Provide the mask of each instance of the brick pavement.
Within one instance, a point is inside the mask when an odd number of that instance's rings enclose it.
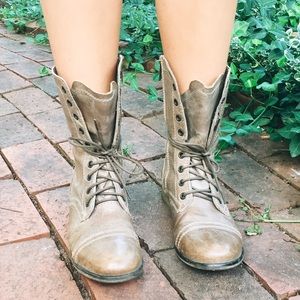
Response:
[[[298,299],[300,292],[300,254],[296,247],[300,240],[300,224],[262,224],[263,234],[259,236],[245,237],[246,256],[244,264],[234,270],[216,273],[199,272],[184,265],[176,258],[173,247],[172,224],[169,212],[160,197],[161,171],[164,155],[164,145],[166,136],[161,101],[149,102],[145,95],[139,94],[124,87],[123,100],[124,119],[122,123],[123,145],[129,149],[132,156],[141,161],[145,168],[145,175],[129,180],[128,190],[131,196],[130,206],[136,230],[141,240],[145,263],[145,273],[142,278],[126,283],[114,285],[99,284],[80,276],[73,268],[69,258],[65,227],[68,213],[68,188],[72,172],[72,156],[66,125],[57,96],[57,91],[51,76],[40,77],[38,69],[42,66],[52,66],[53,60],[48,47],[28,44],[23,36],[8,32],[4,27],[0,25],[0,244],[1,286],[0,299],[148,299],[263,299]],[[300,160],[290,158],[285,151],[280,151],[284,146],[253,136],[239,140],[237,149],[224,156],[220,176],[230,208],[242,231],[249,223],[249,215],[242,208],[238,198],[242,198],[257,212],[262,211],[267,205],[271,205],[271,217],[278,219],[300,219]],[[140,80],[146,89],[150,79],[144,76]]]

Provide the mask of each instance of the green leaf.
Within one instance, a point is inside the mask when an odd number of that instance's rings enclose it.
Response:
[[[291,154],[292,157],[294,158],[300,155],[300,134],[296,134],[291,140],[291,141],[289,145],[289,150]]]
[[[250,113],[245,113],[238,115],[235,119],[235,121],[241,122],[245,122],[253,120],[253,118]]]
[[[300,133],[300,126],[296,127],[291,128],[291,132],[296,133]]]
[[[220,128],[220,132],[230,134],[235,133],[236,129],[236,125],[234,124],[226,123],[228,124],[221,124]]]
[[[158,99],[158,93],[157,89],[153,86],[149,86],[148,89],[148,98],[150,101],[154,101]]]
[[[42,76],[46,76],[50,74],[51,74],[51,72],[49,68],[45,66],[43,66],[38,69],[40,70],[38,70],[40,75]]]
[[[265,107],[263,106],[259,106],[254,110],[253,114],[256,116],[260,115],[261,113],[265,111]]]
[[[277,97],[273,96],[271,96],[265,103],[266,106],[269,107],[270,107],[276,104],[279,100]]]
[[[270,118],[262,117],[258,119],[254,124],[257,126],[259,126],[259,127],[268,125],[271,121],[271,120]]]
[[[260,225],[258,224],[255,224],[251,225],[245,229],[245,234],[249,236],[261,235],[263,232],[263,231]]]
[[[140,63],[132,63],[131,65],[134,69],[135,71],[140,72],[144,72],[145,71],[144,66]]]
[[[294,127],[292,125],[288,125],[286,126],[285,126],[277,130],[278,133],[283,137],[287,139],[292,139],[295,135],[295,133],[290,130]]]
[[[261,89],[267,92],[273,92],[277,90],[277,84],[273,84],[272,82],[272,84],[267,82],[263,82],[263,83],[259,85],[255,88],[260,89]]]
[[[153,37],[149,34],[146,34],[143,39],[143,43],[148,44],[152,42],[153,41]]]
[[[237,20],[234,25],[233,35],[239,37],[247,36],[248,34],[249,23],[245,21],[241,21]]]
[[[234,145],[235,143],[235,142],[232,137],[232,135],[227,135],[225,136],[220,136],[219,139],[220,142],[225,142],[230,145]]]

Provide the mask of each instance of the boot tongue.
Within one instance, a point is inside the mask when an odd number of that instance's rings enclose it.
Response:
[[[207,146],[207,142],[213,117],[216,108],[219,101],[221,89],[222,89],[222,82],[224,75],[220,75],[211,87],[205,87],[201,82],[196,80],[191,82],[189,88],[181,97],[182,102],[185,112],[188,130],[188,142],[199,145],[204,148],[208,147]]]
[[[93,141],[97,143],[101,143],[105,148],[109,148],[111,145],[114,137],[113,135],[114,131],[116,114],[117,96],[117,86],[116,82],[112,82],[111,91],[108,93],[103,94],[97,93],[93,91],[85,85],[78,81],[74,81],[71,88],[71,92],[82,114],[85,121],[91,137]]]

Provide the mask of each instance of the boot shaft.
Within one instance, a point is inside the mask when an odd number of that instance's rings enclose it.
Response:
[[[117,70],[116,81],[112,81],[110,85],[110,92],[105,94],[95,93],[81,82],[75,81],[70,89],[65,80],[57,73],[55,66],[52,69],[52,74],[55,80],[57,86],[59,98],[65,114],[67,122],[72,138],[75,139],[82,140],[88,143],[100,143],[104,148],[118,147],[120,143],[120,131],[121,103],[120,94],[121,72],[123,57],[120,55]]]
[[[213,150],[216,145],[218,137],[218,129],[224,110],[229,83],[230,69],[227,67],[224,74],[220,75],[212,86],[208,88],[198,81],[192,81],[188,90],[182,95],[180,95],[177,82],[168,62],[164,56],[160,57],[162,72],[162,76],[164,92],[164,102],[165,118],[169,136],[174,142],[195,144],[201,147],[204,151]]]

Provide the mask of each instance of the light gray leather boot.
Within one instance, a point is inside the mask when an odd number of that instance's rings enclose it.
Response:
[[[211,270],[222,270],[232,268],[240,264],[243,258],[242,237],[233,220],[224,201],[216,175],[217,166],[213,156],[218,139],[218,128],[224,109],[228,88],[230,71],[228,67],[226,72],[218,78],[211,88],[206,88],[200,81],[192,81],[188,91],[180,95],[175,77],[165,57],[161,56],[162,75],[163,81],[165,118],[169,136],[166,148],[166,156],[162,175],[163,181],[163,197],[171,209],[174,220],[174,232],[176,252],[181,260],[188,265],[198,269]]]
[[[54,66],[52,72],[58,88],[60,102],[63,108],[72,137],[70,140],[73,146],[75,169],[70,188],[70,204],[68,230],[68,240],[73,262],[78,271],[88,277],[101,282],[113,283],[126,281],[142,275],[142,256],[138,238],[133,228],[124,190],[124,186],[121,175],[121,167],[120,160],[125,158],[119,153],[120,145],[120,123],[121,113],[120,90],[120,77],[122,60],[121,56],[118,63],[117,82],[112,81],[110,93],[100,94],[94,92],[81,82],[74,81],[70,90],[64,79],[58,75]]]

